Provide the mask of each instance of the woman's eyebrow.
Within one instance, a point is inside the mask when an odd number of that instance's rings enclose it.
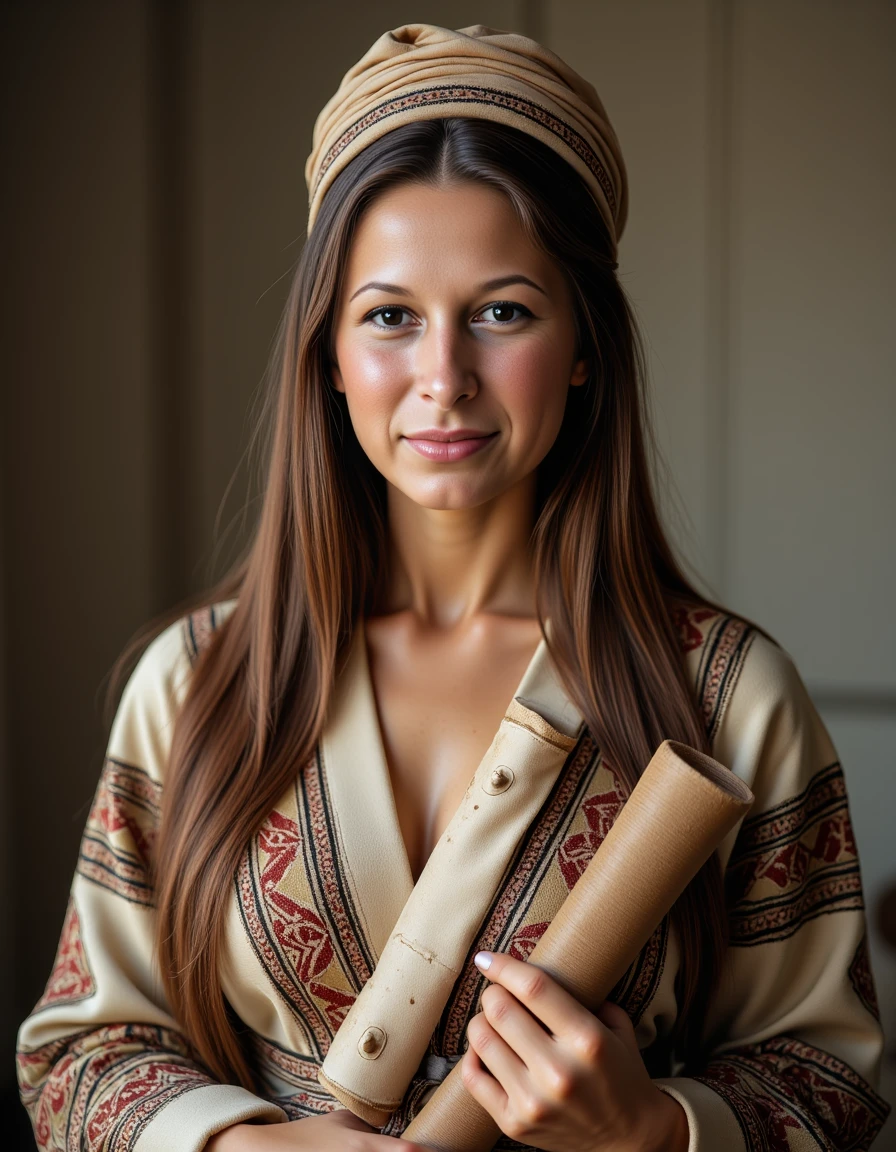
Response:
[[[359,288],[350,298],[350,303],[359,295],[365,291],[373,289],[382,291],[387,293],[401,295],[410,295],[408,290],[396,285],[384,282],[372,281]]]
[[[485,282],[480,287],[480,291],[496,291],[514,284],[526,284],[543,294],[547,296],[546,291],[529,278],[521,274],[513,274]],[[397,285],[385,282],[371,281],[360,287],[350,298],[350,303],[363,292],[370,290],[377,290],[396,295],[410,295],[409,291]]]
[[[481,290],[486,291],[495,291],[511,285],[519,283],[528,285],[547,296],[547,292],[536,283],[527,277],[521,274],[511,275],[491,280],[485,283],[481,286]]]

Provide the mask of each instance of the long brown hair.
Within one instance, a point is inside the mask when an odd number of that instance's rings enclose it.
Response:
[[[630,791],[659,742],[670,737],[708,751],[708,742],[671,619],[676,605],[706,603],[687,580],[664,537],[651,487],[645,441],[643,354],[631,310],[618,280],[607,230],[583,182],[553,151],[521,132],[480,120],[456,118],[404,125],[364,149],[333,181],[300,259],[279,329],[264,420],[268,430],[266,482],[259,522],[247,553],[201,603],[237,598],[237,605],[197,662],[173,735],[156,859],[159,960],[172,1009],[207,1067],[220,1079],[253,1087],[252,1071],[218,976],[225,920],[237,865],[249,842],[315,748],[357,618],[381,611],[387,586],[386,485],[357,443],[342,395],[330,386],[332,322],[352,237],[364,209],[385,189],[407,181],[487,183],[505,193],[530,238],[554,259],[573,287],[580,352],[593,368],[586,386],[571,389],[558,439],[538,469],[533,550],[538,619],[552,621],[551,655],[602,754]],[[680,941],[679,1015],[673,1040],[684,1057],[695,1054],[705,1009],[720,974],[727,924],[718,856],[712,856],[670,913]]]

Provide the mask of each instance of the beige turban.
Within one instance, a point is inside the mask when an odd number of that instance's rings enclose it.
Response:
[[[478,25],[456,31],[425,24],[409,24],[382,35],[356,65],[346,73],[337,92],[319,114],[314,129],[312,151],[304,168],[310,198],[309,233],[326,191],[339,171],[370,143],[403,124],[414,121],[460,116],[488,119],[517,128],[548,145],[572,165],[589,187],[615,244],[621,234],[627,213],[627,182],[619,144],[594,87],[551,52],[527,37]]]

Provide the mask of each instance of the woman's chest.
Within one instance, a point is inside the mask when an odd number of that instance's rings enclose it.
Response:
[[[487,749],[542,635],[536,621],[515,621],[481,635],[454,641],[437,636],[409,636],[407,630],[390,623],[368,623],[367,636],[370,671],[381,735],[399,823],[415,882],[457,808],[470,780]]]

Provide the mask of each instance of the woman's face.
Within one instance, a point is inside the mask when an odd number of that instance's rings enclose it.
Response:
[[[364,451],[385,479],[417,504],[434,509],[461,509],[491,500],[532,474],[555,440],[562,420],[569,387],[585,383],[588,366],[577,358],[572,296],[561,270],[528,240],[506,196],[481,184],[467,183],[441,187],[409,183],[383,193],[364,214],[354,237],[336,317],[333,385],[345,395],[354,430]]]

